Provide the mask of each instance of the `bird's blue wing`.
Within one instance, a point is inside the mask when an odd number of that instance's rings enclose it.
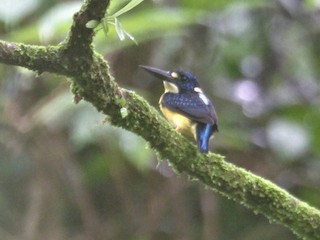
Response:
[[[207,123],[211,124],[215,126],[215,131],[217,131],[217,115],[212,103],[204,94],[200,95],[200,93],[193,92],[191,93],[177,94],[171,93],[167,93],[163,96],[162,103],[166,107],[172,111],[179,113],[189,118],[194,121],[203,123]]]

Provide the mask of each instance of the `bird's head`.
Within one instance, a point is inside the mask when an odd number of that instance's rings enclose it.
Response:
[[[189,72],[179,70],[167,71],[163,70],[153,67],[141,65],[139,66],[144,69],[159,79],[163,80],[165,89],[167,93],[168,92],[179,93],[187,91],[197,91],[197,92],[201,91],[199,84],[195,76],[193,75]]]

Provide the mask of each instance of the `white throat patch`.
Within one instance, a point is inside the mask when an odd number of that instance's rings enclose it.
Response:
[[[165,90],[165,92],[178,93],[179,93],[179,91],[178,87],[174,84],[170,82],[167,81],[163,81],[164,86]]]

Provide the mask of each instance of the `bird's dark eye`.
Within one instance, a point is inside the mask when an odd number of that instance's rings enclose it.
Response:
[[[184,76],[181,76],[181,79],[183,82],[187,80],[188,79]]]

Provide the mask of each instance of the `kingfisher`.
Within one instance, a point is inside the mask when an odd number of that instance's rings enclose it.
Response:
[[[213,104],[207,96],[203,92],[195,76],[189,72],[178,70],[168,71],[149,66],[141,65],[139,66],[159,79],[163,80],[164,87],[165,91],[160,98],[159,102],[160,108],[165,117],[175,126],[176,130],[184,135],[193,137],[197,143],[199,151],[203,153],[207,153],[209,149],[209,141],[214,132],[218,132],[218,118]]]

